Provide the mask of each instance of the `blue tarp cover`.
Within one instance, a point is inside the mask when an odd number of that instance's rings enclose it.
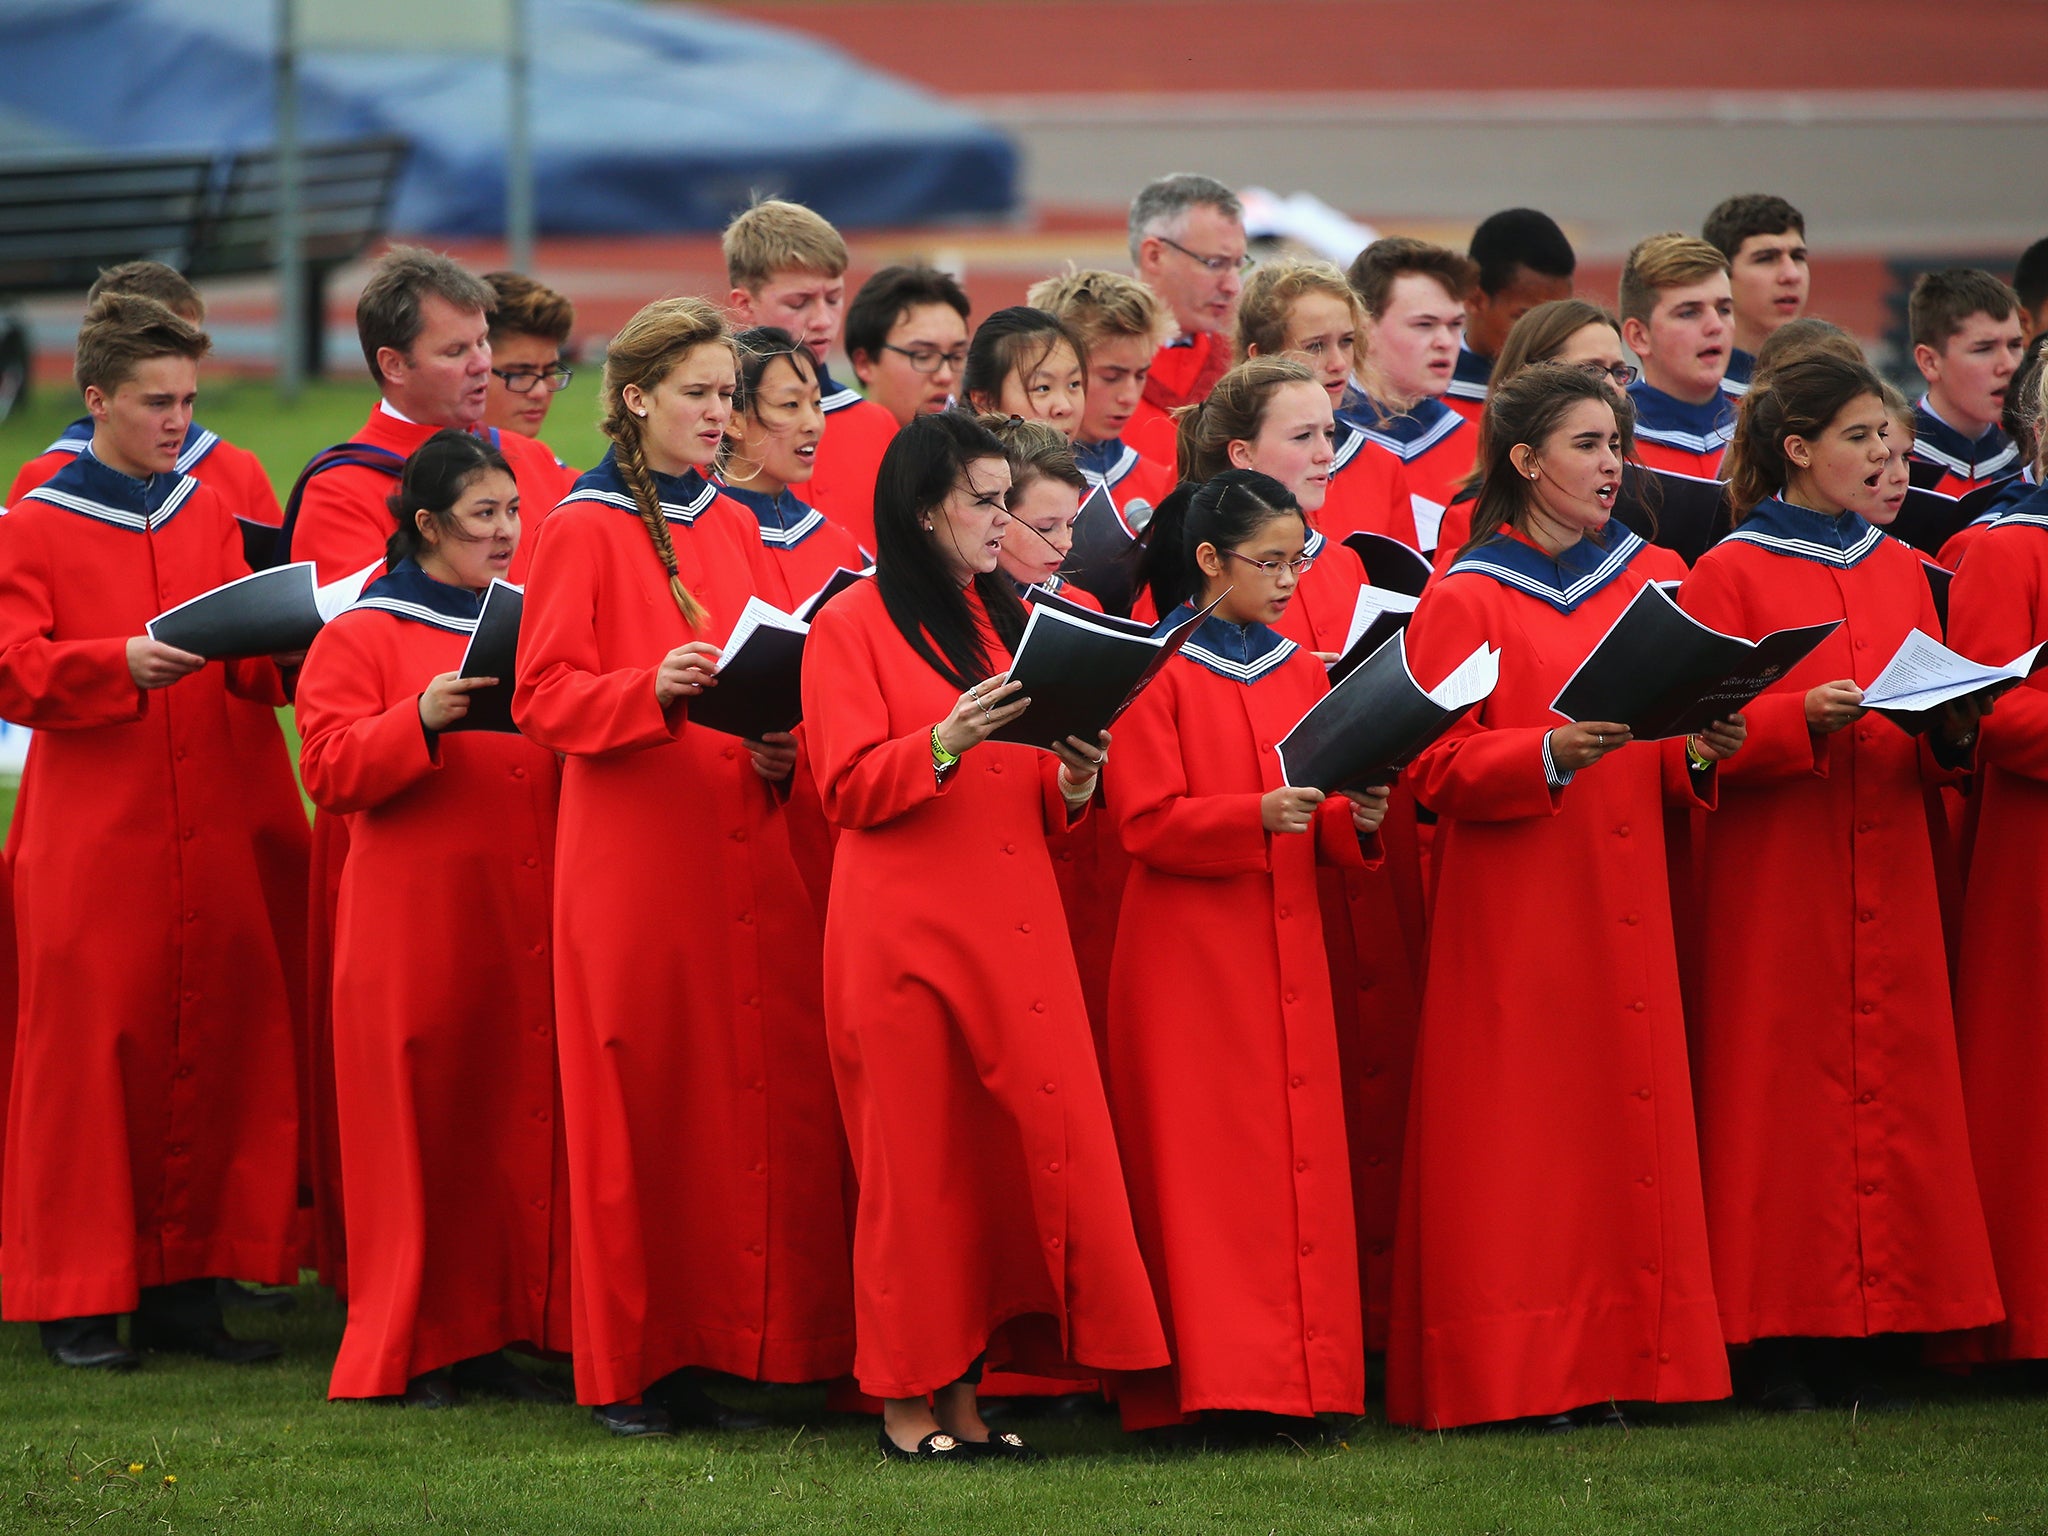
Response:
[[[626,234],[719,229],[757,191],[798,199],[843,227],[868,228],[1007,213],[1015,204],[1016,150],[988,123],[800,35],[681,6],[609,0],[530,0],[535,195],[542,232]],[[275,0],[0,0],[0,90],[11,113],[50,141],[102,149],[237,149],[273,140]],[[396,133],[415,148],[393,215],[395,228],[449,235],[498,235],[504,224],[506,73],[502,58],[388,51],[309,51],[301,63],[301,136],[308,141]]]

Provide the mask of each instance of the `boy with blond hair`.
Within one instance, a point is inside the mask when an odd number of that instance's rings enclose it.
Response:
[[[1077,464],[1093,483],[1107,488],[1128,528],[1139,531],[1176,481],[1172,466],[1144,457],[1121,437],[1141,403],[1155,354],[1174,328],[1172,315],[1153,290],[1132,277],[1092,268],[1042,280],[1029,289],[1026,302],[1063,320],[1083,344],[1086,381],[1082,420],[1075,446]]]
[[[894,414],[830,377],[826,356],[838,342],[846,315],[849,255],[843,238],[827,220],[804,206],[780,199],[759,199],[731,221],[721,238],[730,288],[727,303],[737,330],[768,325],[785,329],[809,351],[816,366],[827,427],[816,449],[814,473],[806,492],[812,504],[872,546],[874,484],[881,457],[899,427]]]
[[[1734,403],[1721,389],[1733,346],[1734,314],[1728,258],[1704,240],[1674,232],[1648,237],[1630,250],[1619,281],[1619,307],[1623,340],[1642,362],[1642,376],[1629,390],[1637,415],[1634,434],[1638,456],[1648,467],[1706,479],[1719,478],[1722,455],[1733,433]]]

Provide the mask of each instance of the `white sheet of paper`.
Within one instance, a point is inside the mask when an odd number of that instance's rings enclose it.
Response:
[[[809,624],[764,602],[757,597],[750,596],[731,632],[722,646],[717,670],[723,670],[727,658],[738,652],[752,633],[761,628],[779,629],[796,634],[808,634]]]
[[[2004,667],[1987,666],[1962,657],[1916,628],[1864,692],[1864,707],[1915,711],[1927,709],[1954,698],[2028,676],[2042,647],[2037,645]]]
[[[1346,652],[1356,645],[1375,619],[1385,612],[1413,613],[1420,599],[1404,594],[1368,586],[1359,588],[1347,635],[1342,649]]]

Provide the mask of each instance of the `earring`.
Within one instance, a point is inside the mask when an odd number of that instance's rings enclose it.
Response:
[[[633,411],[633,413],[636,417],[642,419],[646,419],[648,412],[643,409]]]

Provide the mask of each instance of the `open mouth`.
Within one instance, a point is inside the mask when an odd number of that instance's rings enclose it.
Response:
[[[1883,478],[1884,470],[1880,468],[1864,478],[1863,482],[1867,488],[1874,490],[1878,488]]]
[[[1597,501],[1605,508],[1611,508],[1618,494],[1618,482],[1605,482],[1598,487],[1595,494]]]
[[[797,447],[795,451],[797,457],[805,462],[809,462],[814,459],[817,449],[817,445],[813,443],[807,443]]]

